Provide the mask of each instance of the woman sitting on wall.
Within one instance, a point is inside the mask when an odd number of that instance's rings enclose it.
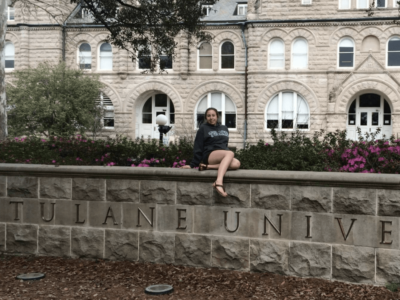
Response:
[[[229,132],[227,127],[217,122],[218,118],[218,111],[214,108],[208,108],[205,113],[206,122],[200,127],[196,135],[194,146],[194,157],[189,166],[180,167],[185,169],[190,168],[199,167],[199,171],[214,169],[219,171],[218,172],[217,178],[213,185],[217,192],[223,197],[227,197],[223,184],[223,178],[227,170],[228,169],[235,170],[240,167],[240,161],[234,158],[234,153],[228,149]]]

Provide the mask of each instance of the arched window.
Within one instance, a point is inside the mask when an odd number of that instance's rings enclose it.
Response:
[[[109,129],[114,128],[114,108],[113,104],[111,100],[107,95],[102,92],[101,91],[99,97],[96,103],[103,108],[103,124],[104,128]]]
[[[341,67],[353,67],[354,65],[354,42],[351,38],[345,38],[340,41],[339,46],[339,51],[338,66]]]
[[[398,37],[392,37],[388,42],[387,62],[387,66],[391,67],[396,66],[400,66],[400,38]]]
[[[306,40],[301,38],[299,38],[294,41],[292,49],[292,68],[297,69],[306,69],[308,66],[308,44]]]
[[[226,41],[228,42],[224,42],[221,46],[221,69],[234,69],[235,65],[234,46],[232,42]]]
[[[207,108],[212,107],[217,109],[218,113],[218,120],[221,124],[225,125],[229,128],[236,129],[236,108],[232,100],[228,96],[223,93],[217,92],[210,92],[202,98],[199,102],[197,106],[196,113],[196,128],[198,128],[205,122],[204,115]]]
[[[169,112],[169,124],[175,124],[175,112],[174,105],[171,99],[165,94],[156,94],[148,98],[145,103],[142,110],[142,124],[153,124],[153,114],[155,119],[159,114],[163,114],[167,116]]]
[[[113,66],[112,56],[113,56],[112,52],[112,48],[110,44],[108,43],[103,43],[100,47],[100,70],[112,70]]]
[[[91,69],[91,63],[92,59],[91,54],[91,46],[87,43],[82,43],[79,48],[79,61],[80,69]]]
[[[379,52],[380,50],[380,45],[379,40],[377,37],[370,35],[372,36],[369,36],[365,37],[362,43],[361,50],[363,52],[370,52],[368,51]]]
[[[269,50],[269,68],[274,69],[284,69],[285,65],[285,58],[284,53],[285,49],[284,42],[280,39],[275,39],[270,43]]]
[[[15,59],[15,50],[14,46],[11,42],[7,42],[5,45],[4,51],[5,55],[5,69],[14,69]]]
[[[305,129],[309,129],[309,125],[310,117],[309,108],[307,102],[298,94],[294,92],[280,92],[279,94],[275,95],[272,99],[268,104],[266,110],[266,128],[270,129],[274,128],[278,130],[288,130]]]
[[[204,42],[199,46],[198,53],[198,68],[201,69],[212,69],[212,47],[210,43]]]

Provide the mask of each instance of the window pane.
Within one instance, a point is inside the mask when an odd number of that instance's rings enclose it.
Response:
[[[361,115],[361,120],[360,125],[365,126],[367,125],[368,121],[368,113],[364,112],[362,112]]]
[[[388,52],[388,66],[400,66],[400,51],[398,52]]]
[[[222,56],[221,59],[221,68],[226,69],[234,69],[234,56]]]
[[[267,122],[267,128],[273,129],[271,128],[273,128],[277,129],[278,127],[278,119],[268,119]]]
[[[227,96],[225,96],[225,112],[228,113],[236,113],[235,107],[231,99]]]
[[[299,39],[295,41],[293,45],[293,52],[295,53],[302,54],[307,53],[307,50],[308,46],[306,41],[302,39]]]
[[[340,53],[339,58],[339,67],[353,67],[353,53]]]
[[[352,40],[348,38],[344,38],[346,39],[341,40],[340,45],[340,47],[347,48],[354,48],[354,44]]]
[[[160,67],[163,69],[172,69],[172,57],[170,56],[160,56]]]
[[[358,6],[356,7],[361,8],[368,8],[368,0],[358,0]]]
[[[400,51],[400,38],[392,38],[389,42],[388,46],[388,50],[391,51]]]
[[[210,55],[209,57],[205,56],[204,57],[200,57],[200,61],[199,66],[200,69],[212,69],[212,58]]]
[[[232,43],[230,42],[226,42],[222,45],[221,50],[221,54],[234,54],[234,47]]]
[[[80,64],[80,69],[91,69],[91,64]]]
[[[155,97],[155,106],[158,107],[167,107],[167,100],[168,102],[167,95],[165,94],[157,94]]]
[[[112,52],[112,48],[110,44],[108,43],[103,43],[100,48],[100,52]]]
[[[350,9],[350,0],[340,0],[340,8],[343,9]]]
[[[204,122],[204,114],[197,114],[197,128],[199,128]]]
[[[150,97],[146,102],[143,108],[143,112],[147,112],[151,113],[152,111],[152,97]]]
[[[170,124],[174,124],[175,122],[175,114],[174,113],[170,113]]]
[[[8,69],[14,69],[14,60],[5,60],[5,68]]]
[[[293,102],[293,93],[282,93],[282,118],[284,119],[288,119],[293,120],[293,107],[294,109]]]
[[[111,119],[104,119],[104,126],[107,127],[114,127],[114,120],[113,118]]]
[[[380,107],[380,96],[376,94],[364,94],[360,96],[360,107]]]
[[[212,107],[218,110],[216,111],[221,111],[222,109],[222,94],[220,93],[212,93],[211,96],[211,107]]]
[[[356,113],[356,100],[354,100],[351,105],[349,109],[349,113]]]
[[[14,16],[14,7],[10,7],[8,8],[9,10],[9,19],[7,20],[14,20],[15,19]]]
[[[102,57],[100,59],[100,69],[103,70],[112,70],[112,58],[108,58]]]
[[[204,114],[207,108],[207,96],[205,96],[200,102],[198,106],[197,111],[198,113],[202,113]]]
[[[308,63],[307,60],[307,54],[304,55],[300,54],[293,54],[293,58],[292,65],[293,68],[307,68]]]
[[[236,114],[225,114],[225,125],[229,128],[236,128]]]
[[[202,43],[200,47],[199,54],[202,55],[212,55],[212,48],[210,44],[208,43]]]
[[[391,125],[391,115],[389,114],[384,114],[384,125]]]
[[[5,56],[14,56],[15,54],[15,48],[13,44],[11,43],[7,43],[5,46],[4,50]]]
[[[277,94],[271,101],[268,106],[267,113],[270,114],[278,114],[279,110],[279,97]]]
[[[139,69],[150,69],[151,63],[151,57],[145,56],[144,57],[140,57],[139,60]]]
[[[279,40],[275,40],[271,43],[270,48],[270,53],[277,54],[283,54],[284,52],[284,45],[283,41]]]
[[[297,128],[300,129],[308,129],[308,124],[297,124]]]
[[[384,0],[377,0],[377,7],[386,7],[386,1]]]
[[[302,98],[298,95],[297,98],[297,124],[308,124],[309,118],[309,112],[308,107],[304,99]]]
[[[353,49],[355,48],[352,47],[340,47],[339,49],[340,53],[353,53]]]
[[[356,125],[356,114],[349,114],[349,120],[348,125]]]
[[[283,119],[282,122],[282,128],[285,129],[293,129],[293,119]]]
[[[379,124],[379,113],[377,112],[373,112],[372,115],[372,125],[378,126]]]
[[[174,113],[175,111],[173,102],[170,100],[170,113]]]
[[[81,52],[91,52],[91,46],[89,44],[85,43],[84,43],[80,45],[79,50]]]
[[[143,113],[142,123],[145,124],[151,124],[152,122],[152,114],[148,113]]]
[[[385,99],[384,102],[384,112],[385,114],[389,113],[389,114],[391,113],[391,109],[387,101]]]

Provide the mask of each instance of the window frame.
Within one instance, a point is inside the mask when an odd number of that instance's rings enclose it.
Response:
[[[203,12],[204,9],[206,9],[207,13],[202,17],[207,17],[209,16],[212,9],[213,5],[205,4],[204,6],[203,4],[201,8]]]
[[[222,71],[230,71],[235,70],[236,64],[236,57],[235,52],[236,48],[234,42],[230,40],[225,40],[223,41],[222,41],[219,47],[219,69]],[[231,43],[233,45],[234,49],[233,53],[234,67],[232,68],[222,68],[222,46],[227,42]],[[225,56],[231,56],[233,55],[229,55],[225,54]]]
[[[139,52],[137,52],[137,58],[136,69],[141,72],[148,70],[150,70],[150,68],[140,68],[140,58],[143,57],[150,57],[150,63],[151,65],[151,60],[153,56],[153,50],[151,46],[150,47],[150,55],[140,56],[139,58]]]
[[[280,128],[275,128],[275,130],[280,131],[311,131],[311,116],[310,107],[305,97],[298,93],[292,90],[282,90],[272,96],[265,107],[264,114],[264,129],[267,131],[271,131],[272,129],[267,127],[268,125],[268,117],[267,119],[268,112],[268,108],[272,101],[278,95],[278,127]],[[293,128],[282,128],[282,99],[283,93],[291,93],[295,96],[293,100],[294,101],[293,106],[293,116],[297,116],[297,112],[298,96],[299,96],[303,99],[307,106],[308,112],[308,128],[306,129],[297,128],[297,118],[293,117]]]
[[[194,114],[194,130],[198,130],[197,125],[197,121],[198,107],[201,102],[204,98],[206,95],[207,97],[207,109],[211,107],[211,94],[214,93],[219,93],[222,95],[221,100],[221,124],[225,126],[225,113],[226,115],[225,106],[225,96],[227,96],[224,92],[218,91],[210,91],[209,93],[203,94],[197,102],[195,107]],[[235,108],[236,122],[236,127],[234,128],[228,128],[228,131],[237,131],[238,127],[237,128],[238,122],[238,118],[237,107],[235,103],[232,99],[232,98],[228,96],[228,97],[232,102]]]
[[[399,5],[397,3],[398,0],[393,0],[393,8],[399,8]]]
[[[243,4],[237,4],[237,15],[240,16],[246,16],[247,14],[247,10],[248,6],[249,5],[245,4],[241,3]],[[239,14],[240,8],[243,8],[245,13],[243,14]]]
[[[93,69],[93,62],[92,47],[89,42],[86,42],[86,41],[78,44],[77,51],[77,58],[79,69],[87,72],[88,71],[92,71]],[[82,44],[87,44],[89,45],[91,49],[90,53],[91,63],[91,68],[89,69],[81,69],[80,66],[80,52],[81,54],[80,48]]]
[[[268,46],[268,68],[266,69],[281,70],[285,70],[286,62],[286,47],[285,42],[283,39],[279,38],[272,38]],[[278,68],[276,67],[271,67],[271,46],[274,41],[278,41],[278,40],[282,42],[283,44],[283,67]]]
[[[205,41],[199,44],[197,48],[197,70],[200,71],[206,71],[206,72],[211,70],[212,72],[213,68],[213,54],[214,56],[213,49],[213,44],[209,42]],[[211,48],[211,68],[209,69],[200,69],[200,48],[203,43],[207,43],[210,44]]]
[[[339,0],[338,3],[338,9],[341,10],[350,10],[352,6],[352,0],[348,0],[349,2],[349,7],[347,8],[343,8],[342,5],[342,0]],[[358,4],[358,2],[360,0],[356,0]]]
[[[113,71],[114,66],[113,61],[114,56],[113,55],[113,49],[112,44],[108,43],[103,41],[104,42],[101,42],[98,48],[98,63],[97,70],[100,71]],[[109,44],[111,47],[111,69],[101,69],[101,46],[104,44]]]
[[[356,50],[355,43],[354,39],[348,36],[344,36],[346,37],[341,38],[338,43],[337,46],[337,68],[344,69],[354,69],[355,65],[355,54]],[[351,40],[353,44],[353,66],[349,67],[341,67],[340,64],[340,45],[342,41],[347,40],[345,39]],[[348,52],[343,52],[346,53],[350,53]]]
[[[400,64],[396,66],[390,66],[388,65],[389,51],[389,43],[392,38],[398,38],[400,41],[400,35],[394,35],[392,36],[388,39],[386,43],[385,56],[385,64],[386,68],[400,68]],[[395,51],[398,52],[400,53],[400,51]]]
[[[375,0],[375,8],[380,8],[380,9],[389,7],[388,6],[388,0],[384,0],[385,2],[385,6],[381,7],[378,7],[378,0]]]
[[[11,71],[15,70],[15,46],[13,42],[11,41],[7,41],[6,39],[4,46],[4,70],[7,71]],[[5,66],[6,54],[5,56],[6,52],[5,54],[6,47],[9,43],[10,44],[12,45],[14,49],[13,58],[14,68],[6,68]]]
[[[104,95],[108,98],[109,98],[111,102],[112,104],[112,102],[111,98],[108,97],[104,92],[100,91],[100,93],[99,97],[100,103],[99,103],[103,108],[103,112],[104,114],[101,119],[102,119],[102,121],[103,129],[114,130],[115,128],[115,110],[114,105],[110,106],[107,106],[103,105],[104,101]],[[108,111],[112,111],[113,113],[114,126],[104,126],[105,113]]]
[[[302,37],[298,37],[293,40],[291,47],[291,69],[300,70],[307,70],[309,67],[309,45],[307,39],[306,39]],[[293,57],[294,51],[293,52],[295,42],[299,40],[304,40],[307,46],[306,59],[307,60],[306,67],[302,68],[294,68],[293,65],[293,61],[294,61]]]

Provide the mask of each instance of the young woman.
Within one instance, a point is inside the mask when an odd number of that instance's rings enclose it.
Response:
[[[217,178],[213,185],[217,192],[223,197],[227,197],[223,184],[223,178],[227,170],[228,169],[237,170],[240,166],[240,161],[234,158],[234,153],[228,149],[229,132],[227,127],[218,123],[218,111],[214,108],[208,108],[205,113],[206,122],[199,129],[196,135],[194,146],[194,157],[190,165],[182,167],[180,168],[190,168],[199,167],[199,171],[214,169],[218,170]]]

